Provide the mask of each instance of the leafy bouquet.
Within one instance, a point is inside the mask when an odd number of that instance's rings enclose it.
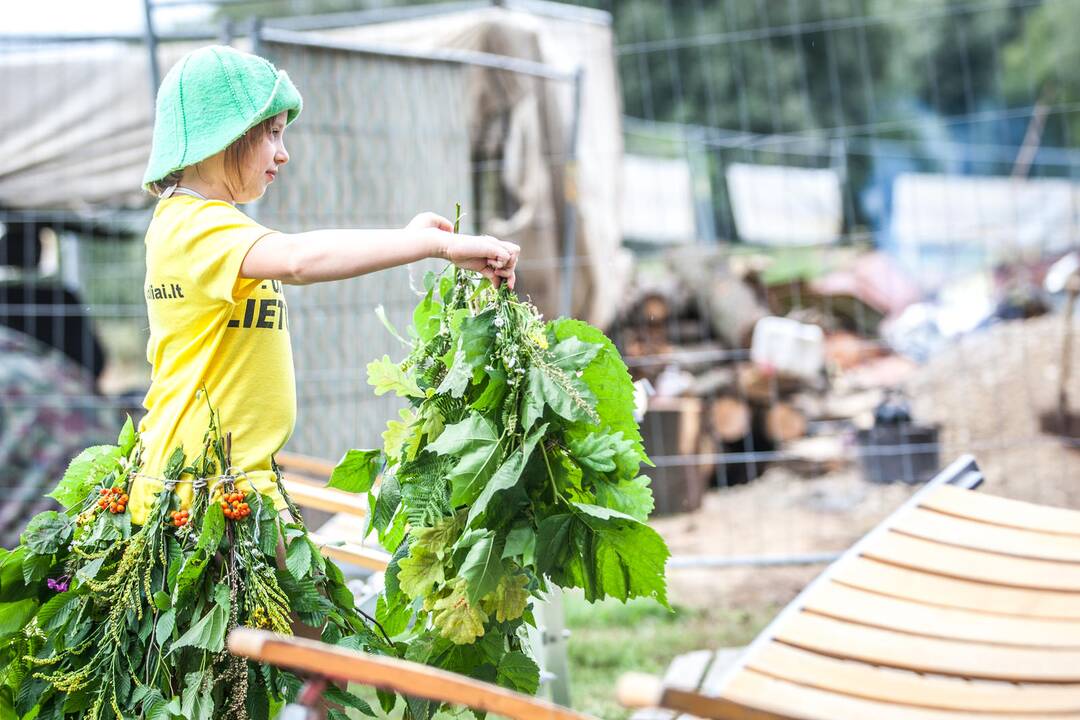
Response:
[[[74,459],[52,495],[67,512],[48,511],[32,518],[16,550],[0,550],[0,717],[57,720],[70,716],[107,720],[138,717],[153,720],[229,718],[267,720],[299,692],[301,681],[290,673],[230,655],[223,647],[227,630],[242,624],[291,634],[291,615],[320,630],[323,641],[374,652],[390,652],[390,640],[379,637],[356,607],[340,570],[317,551],[293,507],[293,522],[283,521],[269,496],[240,491],[229,471],[230,436],[221,434],[214,409],[201,454],[188,462],[178,447],[164,472],[164,487],[142,527],[133,526],[126,510],[127,488],[140,470],[140,446],[130,418],[115,445],[90,447]],[[332,702],[373,714],[366,702],[333,686],[327,693]],[[191,507],[182,510],[172,489],[179,482],[194,483]],[[279,538],[287,545],[287,566],[280,569],[275,561]],[[330,717],[345,720],[345,713],[335,707]]]
[[[571,318],[545,323],[532,305],[519,301],[505,285],[496,290],[486,279],[455,269],[425,276],[425,295],[413,313],[412,340],[406,342],[380,314],[389,330],[412,349],[400,364],[386,356],[368,365],[368,379],[378,395],[392,392],[409,402],[383,434],[383,449],[350,450],[332,474],[331,487],[369,494],[369,526],[392,556],[375,616],[401,656],[529,693],[537,691],[540,673],[526,643],[525,624],[534,624],[530,602],[553,586],[583,588],[587,600],[649,596],[666,605],[664,567],[669,554],[663,539],[644,522],[653,506],[648,478],[638,474],[641,463],[649,463],[634,416],[633,384],[616,348],[599,330]],[[430,716],[438,708],[410,699],[407,712],[418,719]],[[379,471],[383,475],[377,495],[372,488]],[[394,698],[382,696],[388,710]]]

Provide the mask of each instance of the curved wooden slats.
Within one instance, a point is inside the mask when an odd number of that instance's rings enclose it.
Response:
[[[922,499],[919,506],[940,512],[992,524],[1047,533],[1053,533],[1080,537],[1080,510],[1051,507],[962,489],[944,484]]]
[[[923,637],[851,623],[803,612],[775,630],[776,640],[822,654],[919,672],[934,673],[970,678],[1027,682],[1080,683],[1080,650],[1013,647]]]
[[[1061,562],[1080,563],[1080,537],[1012,528],[954,516],[923,508],[917,508],[897,519],[891,528],[895,531],[924,539],[967,548],[1013,556]]]
[[[916,635],[945,639],[1022,647],[1060,648],[1080,650],[1080,622],[1010,617],[971,610],[944,608],[878,594],[831,582],[809,597],[804,605],[805,611],[855,623]]]
[[[1080,564],[1075,564],[1013,557],[956,547],[909,536],[890,531],[863,548],[863,555],[889,563],[951,577],[996,585],[1075,593],[1080,592]]]
[[[1003,586],[955,578],[895,565],[864,557],[855,557],[836,569],[832,577],[834,581],[882,594],[916,601],[929,605],[979,610],[984,612],[1042,619],[1063,619],[1080,620],[1080,603],[1074,594]]]
[[[901,705],[916,705],[933,709],[996,713],[1080,713],[1080,685],[1047,684],[1037,685],[1006,682],[978,682],[942,676],[931,676],[884,668],[860,662],[842,660],[778,643],[771,643],[747,663],[747,667],[762,674],[798,684],[860,698]]]
[[[751,670],[745,670],[732,680],[725,695],[728,700],[774,713],[771,717],[795,720],[1041,720],[1075,720],[1080,717],[1080,713],[1051,714],[1047,713],[986,713],[940,710],[919,707],[910,703],[900,704],[880,702],[842,694],[833,693],[776,679]],[[713,715],[710,717],[729,717]]]

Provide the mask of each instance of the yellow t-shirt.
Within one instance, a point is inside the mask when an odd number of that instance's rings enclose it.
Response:
[[[182,446],[189,465],[201,454],[210,416],[207,398],[197,391],[204,387],[220,419],[221,432],[232,432],[231,466],[245,472],[252,487],[273,497],[279,511],[286,505],[276,486],[270,460],[291,436],[296,416],[295,380],[285,300],[280,282],[239,277],[243,260],[255,241],[270,233],[229,203],[178,194],[159,201],[146,235],[146,297],[150,330],[146,359],[152,364],[151,385],[143,403],[147,411],[139,426],[143,450],[143,472],[131,483],[129,507],[133,523],[142,524],[162,487],[160,479],[174,448]],[[175,487],[183,508],[190,504],[193,484],[184,481]],[[241,481],[238,488],[246,490],[249,484]]]

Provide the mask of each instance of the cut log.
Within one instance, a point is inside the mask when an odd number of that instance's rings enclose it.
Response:
[[[735,394],[737,390],[736,383],[736,376],[734,368],[729,366],[715,367],[715,359],[709,363],[713,366],[695,375],[694,381],[688,392],[691,396],[702,397],[711,397],[728,394]],[[694,373],[696,364],[687,363],[680,366],[689,372]]]
[[[751,424],[751,413],[749,405],[746,401],[731,396],[721,396],[711,401],[708,406],[708,421],[711,434],[714,438],[723,442],[733,442],[745,436],[750,432]]]
[[[788,395],[805,387],[805,382],[798,377],[772,372],[767,372],[760,367],[752,363],[742,363],[737,368],[738,384],[742,395],[752,402],[767,404],[775,398]]]
[[[761,318],[770,314],[768,309],[750,285],[730,271],[728,256],[715,252],[703,252],[698,248],[688,249],[683,248],[669,255],[669,264],[683,285],[691,290],[701,313],[708,321],[718,339],[731,348],[749,348],[753,327]]]
[[[789,403],[779,402],[768,408],[765,421],[767,434],[774,442],[779,443],[790,441],[802,437],[806,434],[807,422],[805,416]]]

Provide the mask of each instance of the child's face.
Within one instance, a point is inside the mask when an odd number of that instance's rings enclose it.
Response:
[[[284,135],[287,116],[287,112],[282,112],[273,118],[267,132],[255,140],[254,146],[241,168],[241,187],[237,189],[241,197],[236,197],[234,201],[242,203],[249,202],[261,198],[270,183],[274,181],[280,167],[289,161],[289,155],[284,144]]]

